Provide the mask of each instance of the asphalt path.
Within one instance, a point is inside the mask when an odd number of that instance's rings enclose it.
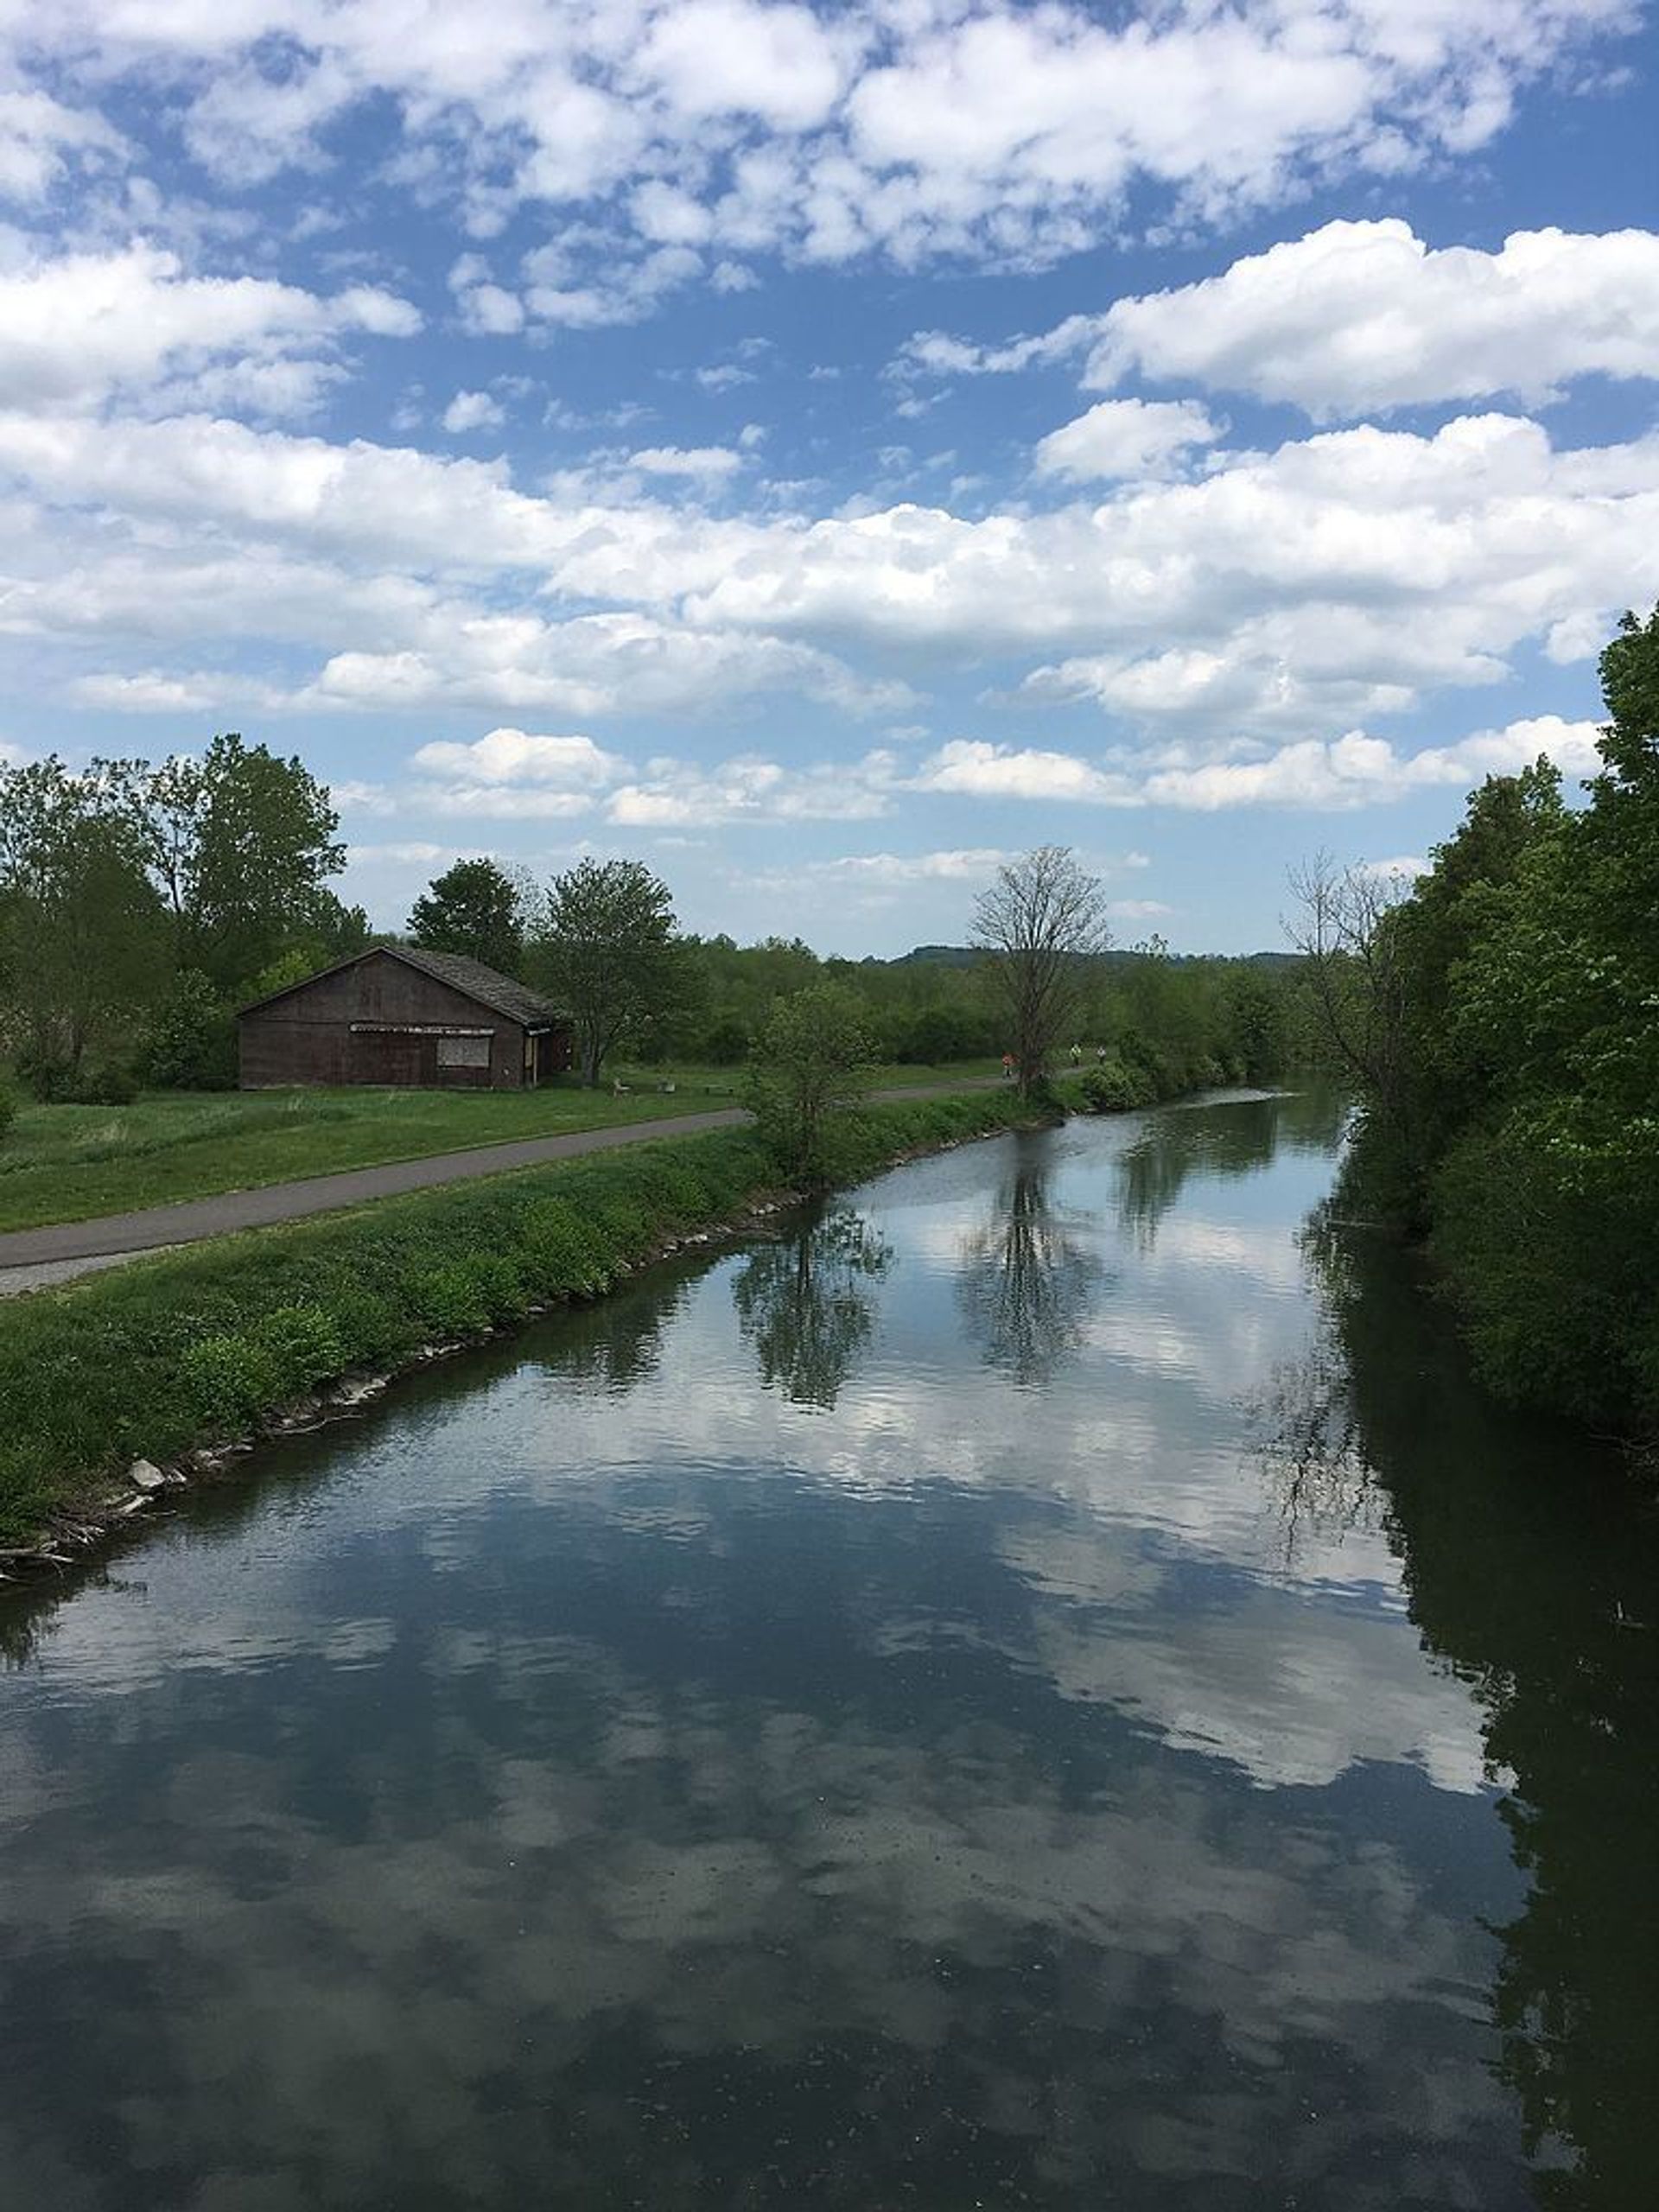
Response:
[[[746,1123],[751,1117],[742,1108],[728,1108],[446,1153],[111,1216],[0,1234],[0,1297],[47,1286],[127,1258],[239,1231],[357,1206],[376,1198],[477,1179],[658,1139],[677,1137]],[[872,1095],[876,1099],[918,1099],[998,1087],[1000,1078],[968,1078],[957,1085],[901,1087]]]

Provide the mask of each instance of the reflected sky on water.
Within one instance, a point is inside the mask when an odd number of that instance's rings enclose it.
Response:
[[[1493,1495],[1527,1453],[1570,1449],[1480,1409],[1410,1284],[1374,1281],[1303,1227],[1329,1185],[1340,1109],[1317,1096],[1240,1099],[995,1141],[910,1166],[746,1249],[657,1271],[618,1298],[408,1385],[365,1421],[268,1452],[257,1479],[200,1502],[72,1596],[1,1615],[14,1665],[0,1681],[0,2203],[222,2212],[370,2206],[1325,2208],[1569,2205],[1613,2212],[1633,2171],[1621,2139],[1590,2172],[1584,2120],[1528,2006],[1580,2020],[1567,1933],[1538,1918],[1539,1849],[1520,1847],[1530,1738],[1510,1724],[1526,1662],[1458,1593],[1526,1564],[1493,1556]],[[1447,1481],[1474,1485],[1455,1567],[1440,1557]],[[1624,1711],[1643,1642],[1624,1631],[1603,1659]],[[1526,1470],[1526,1546],[1554,1546],[1553,1515]],[[1610,1506],[1594,1539],[1629,1560],[1633,1534]]]

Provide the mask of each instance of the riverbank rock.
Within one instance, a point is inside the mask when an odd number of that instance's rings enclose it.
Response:
[[[371,1376],[343,1379],[330,1394],[333,1406],[343,1410],[353,1408],[370,1402],[382,1395],[386,1389],[388,1378],[384,1376]]]
[[[128,1470],[127,1479],[137,1489],[145,1493],[157,1491],[163,1487],[167,1479],[162,1469],[148,1459],[143,1459],[134,1461]]]

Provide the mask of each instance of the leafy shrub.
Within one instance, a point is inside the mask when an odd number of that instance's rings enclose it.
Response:
[[[296,1303],[278,1307],[262,1319],[255,1332],[256,1341],[269,1357],[279,1392],[294,1395],[339,1373],[346,1363],[341,1339],[329,1315],[315,1304]]]
[[[237,1075],[235,1026],[232,1014],[222,1005],[208,977],[193,969],[178,974],[168,995],[155,1012],[141,1046],[140,1065],[145,1080],[156,1088],[211,1090],[234,1088]]]
[[[64,1097],[66,1087],[73,1078],[73,1071],[67,1059],[49,1049],[27,1043],[16,1052],[16,1075],[27,1091],[42,1103],[58,1103]]]
[[[878,1039],[889,1058],[904,1064],[943,1065],[990,1054],[997,1048],[998,1034],[995,1020],[988,1010],[958,1004],[939,1004],[915,1009],[898,1008],[890,1011],[877,1027]]]
[[[743,1022],[734,1018],[726,1018],[715,1021],[703,1041],[702,1052],[710,1064],[716,1065],[734,1065],[741,1064],[747,1058],[751,1043],[750,1031]]]
[[[484,1308],[488,1324],[501,1325],[522,1317],[530,1300],[524,1274],[514,1259],[502,1253],[475,1255],[467,1263],[475,1294]]]
[[[11,1128],[18,1109],[18,1103],[16,1093],[8,1084],[0,1080],[0,1139],[3,1139]]]
[[[214,1431],[238,1430],[278,1403],[281,1393],[275,1364],[267,1348],[247,1334],[233,1333],[205,1338],[187,1348],[182,1356],[181,1379],[197,1421]]]
[[[1128,1111],[1144,1103],[1135,1077],[1121,1061],[1113,1059],[1087,1069],[1080,1079],[1080,1088],[1088,1111],[1098,1114]]]
[[[429,1327],[447,1336],[463,1336],[481,1332],[490,1325],[492,1316],[474,1263],[459,1260],[426,1271],[409,1286],[410,1306]]]
[[[140,1085],[133,1070],[112,1062],[93,1068],[83,1068],[64,1082],[55,1095],[60,1103],[89,1105],[121,1106],[132,1104],[138,1096]]]
[[[1556,1408],[1580,1419],[1615,1422],[1654,1406],[1652,1349],[1659,1325],[1652,1256],[1659,1231],[1659,1185],[1651,1147],[1609,1144],[1605,1149],[1573,1143],[1565,1115],[1535,1107],[1516,1110],[1497,1128],[1471,1130],[1452,1147],[1433,1185],[1433,1250],[1447,1267],[1482,1379],[1510,1402]]]

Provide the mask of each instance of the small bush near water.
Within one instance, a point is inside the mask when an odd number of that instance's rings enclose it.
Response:
[[[729,1217],[778,1178],[754,1133],[734,1128],[379,1202],[361,1211],[244,1234],[0,1304],[0,1541],[20,1541],[139,1456],[163,1461],[198,1444],[248,1431],[265,1415],[352,1368],[397,1369],[428,1344],[510,1324],[550,1300],[599,1294],[668,1237]],[[962,1098],[868,1107],[847,1119],[839,1165],[849,1178],[871,1173],[900,1154],[988,1133],[1023,1117],[1018,1102],[1001,1092]]]
[[[1154,1056],[1128,1058],[1109,1056],[1079,1074],[1065,1077],[1055,1086],[1057,1096],[1069,1109],[1096,1114],[1114,1114],[1142,1109],[1201,1090],[1244,1080],[1238,1067],[1205,1058],[1180,1065]]]

